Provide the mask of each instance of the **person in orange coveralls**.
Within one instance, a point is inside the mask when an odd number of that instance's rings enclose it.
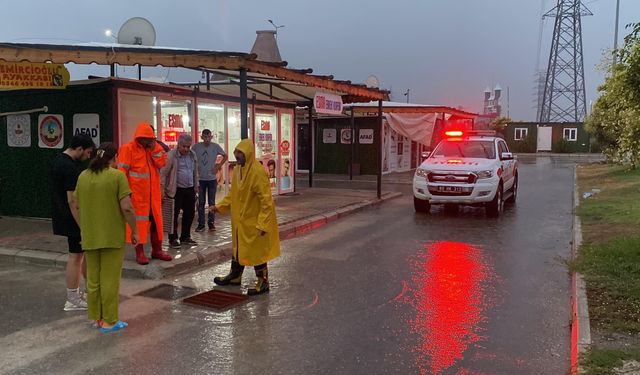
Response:
[[[166,164],[166,154],[161,146],[156,141],[156,137],[149,123],[143,122],[138,125],[132,141],[120,147],[117,159],[117,168],[126,174],[132,192],[131,199],[135,209],[138,237],[138,242],[135,246],[136,260],[141,265],[149,264],[149,261],[144,252],[144,246],[150,232],[151,248],[151,258],[170,262],[173,258],[167,252],[162,250],[163,223],[161,205],[160,169]],[[131,230],[127,226],[127,242],[131,242]]]

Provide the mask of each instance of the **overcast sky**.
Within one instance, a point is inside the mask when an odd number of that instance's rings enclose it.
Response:
[[[68,0],[48,1],[22,0],[3,4],[0,40],[12,42],[110,42],[103,32],[109,27],[116,32],[129,17],[145,17],[154,24],[157,34],[156,45],[161,46],[248,52],[253,45],[256,30],[272,28],[267,19],[284,26],[277,35],[281,55],[293,68],[312,67],[315,74],[331,74],[340,79],[362,82],[372,73],[378,77],[383,88],[392,89],[392,100],[405,101],[404,92],[410,88],[410,102],[464,107],[468,110],[481,112],[484,88],[500,84],[505,92],[509,88],[509,114],[516,120],[535,120],[534,99],[534,75],[537,66],[541,8],[552,9],[557,0],[332,0],[316,1],[294,0],[183,0],[179,1],[123,0]],[[597,97],[596,87],[603,81],[603,75],[597,68],[604,50],[613,47],[616,0],[583,0],[595,16],[583,18],[583,38],[587,104]],[[627,34],[624,25],[640,21],[640,0],[621,0],[619,41]],[[549,52],[553,20],[545,21],[540,59],[545,69]],[[71,67],[72,79],[86,78],[87,74],[108,75],[108,68],[94,66],[81,68]],[[175,82],[189,79],[175,70],[157,69],[145,71],[145,75],[163,76]],[[121,74],[135,74],[133,67]],[[506,97],[502,104],[506,115]]]

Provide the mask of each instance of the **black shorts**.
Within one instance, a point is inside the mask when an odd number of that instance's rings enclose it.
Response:
[[[81,238],[79,237],[67,237],[68,241],[69,254],[70,253],[75,253],[73,254],[83,253],[83,251],[81,245]]]

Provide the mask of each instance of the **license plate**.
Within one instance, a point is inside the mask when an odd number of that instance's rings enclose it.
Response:
[[[461,187],[451,186],[438,186],[437,189],[438,192],[449,192],[460,193],[462,192],[462,188]]]

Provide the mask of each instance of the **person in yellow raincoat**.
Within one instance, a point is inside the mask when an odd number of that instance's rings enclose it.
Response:
[[[233,246],[233,253],[230,273],[223,277],[214,277],[214,282],[219,285],[240,285],[243,271],[245,266],[253,266],[257,277],[256,287],[248,289],[247,294],[254,295],[268,292],[269,288],[267,262],[280,255],[279,229],[269,179],[267,173],[255,158],[255,147],[252,141],[244,138],[233,151],[238,165],[233,170],[231,189],[225,198],[218,204],[211,209],[223,214],[231,210],[231,219]]]

